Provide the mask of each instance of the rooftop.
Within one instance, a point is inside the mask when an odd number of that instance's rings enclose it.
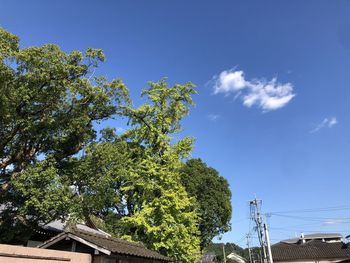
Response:
[[[289,239],[281,241],[281,242],[285,243],[294,244],[302,241],[303,240],[307,241],[310,240],[322,240],[327,241],[325,240],[341,241],[342,237],[342,235],[338,233],[316,233],[314,234],[304,235],[302,238],[302,236],[300,237]]]
[[[350,259],[350,250],[349,245],[342,242],[326,242],[318,239],[314,239],[303,243],[296,243],[280,242],[272,246],[272,254],[274,261],[281,261],[304,260],[332,259]]]
[[[101,252],[107,254],[113,253],[141,257],[145,258],[156,259],[166,261],[170,261],[170,258],[162,255],[155,251],[146,248],[143,244],[139,243],[131,242],[116,238],[104,232],[92,229],[86,226],[77,225],[73,225],[66,228],[63,232],[40,245],[37,247],[44,248],[48,248],[52,245],[68,237],[80,242],[83,240],[85,242],[84,244],[92,246]]]

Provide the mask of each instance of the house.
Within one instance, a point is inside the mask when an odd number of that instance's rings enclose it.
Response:
[[[233,252],[231,253],[228,255],[227,254],[227,258],[231,259],[236,262],[239,263],[246,263],[246,260],[244,258]]]
[[[305,263],[312,262],[324,263],[337,262],[350,262],[350,248],[349,244],[343,243],[341,234],[330,234],[318,233],[320,234],[304,235],[302,234],[300,238],[285,240],[271,246],[273,261],[277,263],[287,263],[301,262]]]
[[[162,263],[169,262],[171,259],[147,248],[142,244],[127,241],[113,237],[107,233],[94,229],[84,225],[78,224],[76,225],[71,225],[67,227],[59,234],[39,245],[38,248],[54,250],[69,251],[90,254],[92,257],[92,263]]]

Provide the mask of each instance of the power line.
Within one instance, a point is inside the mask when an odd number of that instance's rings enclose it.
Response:
[[[310,228],[308,228],[298,227],[300,228],[270,228],[272,232],[273,231],[289,231],[296,232],[294,231],[299,232],[304,232],[308,230],[310,230]],[[330,231],[334,232],[335,231],[345,232],[346,231],[350,231],[350,228],[346,229],[340,229],[336,228],[335,230],[334,228]],[[311,228],[312,229],[318,229],[317,232],[320,232],[320,228]],[[320,227],[322,227],[321,225]],[[316,230],[315,231],[316,233]]]
[[[339,211],[350,211],[350,205],[340,205],[336,206],[313,208],[300,209],[290,210],[278,211],[267,213],[266,216],[273,216],[291,219],[305,221],[307,222],[304,224],[299,224],[291,225],[270,227],[274,233],[283,231],[283,235],[287,236],[287,232],[289,232],[292,238],[296,232],[315,233],[320,232],[320,229],[316,228],[331,229],[336,232],[344,232],[342,233],[350,232],[350,229],[339,230],[333,227],[339,225],[347,226],[347,224],[350,224],[350,217],[339,217],[339,213],[334,217],[329,217],[325,215],[334,215],[334,212]],[[303,215],[303,213],[309,213],[309,215]]]
[[[321,222],[325,220],[336,221],[346,222],[350,222],[350,218],[349,217],[339,218],[321,217],[306,217],[302,216],[286,215],[281,214],[277,213],[269,213],[269,215],[271,215],[281,217],[297,219],[307,221]],[[347,220],[349,221],[346,221]]]
[[[243,237],[238,240],[233,242],[235,244],[240,244],[246,237],[246,235],[243,236]]]
[[[237,223],[242,222],[250,219],[248,218],[240,218],[242,219],[238,219],[231,222],[233,223]]]
[[[322,224],[316,223],[308,223],[306,224],[290,225],[281,226],[271,227],[269,228],[272,229],[279,230],[279,229],[281,230],[295,228],[303,227],[308,226],[322,226]]]
[[[324,207],[318,208],[300,209],[295,210],[291,210],[277,211],[267,213],[269,214],[273,214],[295,213],[303,213],[316,212],[320,212],[337,211],[346,210],[350,210],[350,206],[348,205],[342,205],[342,206]]]
[[[274,238],[270,238],[270,240],[280,241],[280,239]],[[260,239],[257,237],[250,237],[253,239]]]

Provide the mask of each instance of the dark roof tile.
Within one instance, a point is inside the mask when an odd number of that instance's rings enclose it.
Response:
[[[65,229],[62,233],[52,238],[38,247],[45,247],[45,244],[52,242],[56,239],[57,241],[63,235],[71,234],[78,237],[83,239],[99,247],[103,248],[112,252],[113,253],[133,256],[147,258],[155,259],[165,261],[170,261],[171,259],[155,251],[148,249],[141,243],[137,243],[115,238],[103,232],[96,231],[87,231],[74,225],[71,225]]]
[[[124,254],[129,255],[138,256],[148,258],[159,259],[168,261],[171,260],[167,257],[162,255],[157,252],[147,249],[143,244],[131,242],[109,236],[98,234],[94,234],[77,228],[77,227],[73,227],[67,230],[67,231],[79,237],[96,245],[104,248],[114,253]]]
[[[350,247],[342,242],[324,242],[320,240],[313,240],[305,243],[295,244],[280,242],[276,244],[271,247],[273,259],[276,261],[286,261],[306,259],[350,259]]]

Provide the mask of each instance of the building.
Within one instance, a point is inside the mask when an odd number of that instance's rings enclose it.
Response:
[[[157,252],[147,249],[143,244],[131,242],[112,237],[111,235],[102,231],[93,229],[83,225],[72,225],[65,228],[63,232],[37,246],[40,248],[54,250],[77,252],[89,254],[92,256],[92,263],[162,263],[169,262],[170,258],[162,255]]]
[[[316,262],[320,263],[341,262],[350,262],[350,246],[342,241],[342,236],[339,234],[327,234],[319,233],[321,234],[304,235],[302,234],[300,238],[285,240],[271,246],[272,251],[273,261],[277,263],[302,263]]]
[[[233,252],[231,253],[228,255],[227,254],[227,258],[231,259],[236,262],[239,263],[246,263],[246,260],[244,258]]]
[[[78,224],[70,225],[65,222],[57,220],[33,230],[33,234],[26,244],[17,244],[17,246],[0,245],[0,263],[23,262],[51,262],[69,261],[79,263],[168,263],[171,259],[155,251],[148,249],[141,243],[131,242],[113,237],[109,234],[99,229],[90,222],[90,224]],[[79,255],[76,258],[75,254]]]

